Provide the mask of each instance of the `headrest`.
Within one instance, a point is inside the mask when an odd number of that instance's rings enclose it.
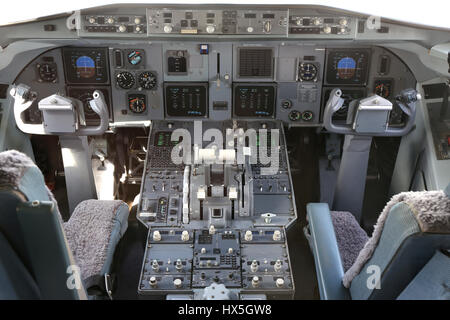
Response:
[[[0,187],[9,187],[14,189],[18,189],[20,185],[20,182],[27,169],[31,167],[36,167],[32,160],[26,155],[15,150],[10,150],[8,151],[0,152]]]
[[[0,152],[0,189],[11,189],[19,191],[23,194],[28,201],[38,200],[43,201],[53,201],[57,207],[57,203],[53,195],[45,184],[45,181],[41,171],[27,155],[15,150],[7,150],[9,151]]]
[[[422,232],[429,233],[441,233],[450,234],[450,198],[442,191],[424,191],[422,192],[408,192],[400,194],[402,198],[400,200],[408,205],[413,213]]]

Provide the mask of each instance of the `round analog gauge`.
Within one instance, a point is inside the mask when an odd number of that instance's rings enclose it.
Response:
[[[299,79],[302,81],[312,81],[316,79],[318,72],[317,68],[314,64],[310,63],[301,63],[299,66]]]
[[[388,98],[391,94],[392,86],[392,82],[389,80],[383,80],[379,81],[376,81],[375,84],[375,88],[374,90],[376,94],[384,98]]]
[[[298,110],[294,110],[290,112],[288,116],[291,121],[298,121],[301,117],[301,112],[297,111]]]
[[[145,111],[146,109],[146,102],[145,95],[137,94],[133,94],[135,95],[130,95],[128,96],[129,108],[133,113],[141,113]]]
[[[56,65],[48,63],[38,64],[38,71],[40,80],[46,82],[55,82],[55,81],[57,77],[57,72]]]
[[[313,113],[310,111],[304,111],[302,114],[302,120],[307,121],[311,121],[313,118]]]
[[[138,65],[143,59],[143,54],[141,51],[137,50],[132,50],[134,51],[129,52],[127,56],[128,60],[128,62],[132,65]]]
[[[144,89],[148,90],[152,89],[156,87],[157,81],[156,75],[151,72],[147,71],[140,74],[139,73],[138,80],[139,86]]]
[[[135,79],[133,74],[129,72],[125,71],[117,74],[116,79],[118,86],[123,89],[129,89],[133,87],[135,83]]]
[[[286,99],[287,100],[282,100],[281,105],[282,108],[287,109],[291,108],[292,106],[292,102],[290,100]]]

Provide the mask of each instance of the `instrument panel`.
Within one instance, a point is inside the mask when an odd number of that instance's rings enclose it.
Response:
[[[395,94],[406,88],[415,86],[415,80],[411,72],[397,56],[379,46],[360,45],[356,42],[337,42],[329,39],[350,39],[355,32],[362,33],[360,20],[355,16],[318,10],[296,8],[212,6],[187,8],[182,6],[156,6],[139,11],[140,5],[115,11],[98,13],[94,10],[80,12],[79,36],[96,36],[97,47],[76,45],[53,49],[39,57],[24,70],[21,81],[36,86],[45,93],[61,92],[85,102],[95,88],[106,90],[111,110],[111,122],[117,125],[137,125],[148,120],[183,119],[199,118],[214,121],[266,118],[280,120],[291,126],[321,126],[323,109],[330,91],[338,87],[349,93],[344,106],[334,117],[344,121],[347,115],[346,104],[374,93],[393,101]],[[109,33],[133,36],[133,41],[125,38],[112,43]],[[32,108],[28,119],[39,123],[40,111]],[[396,119],[392,123],[401,124],[401,112],[394,107],[391,117]],[[90,110],[85,106],[85,112],[90,118]],[[151,42],[143,39],[152,36]]]

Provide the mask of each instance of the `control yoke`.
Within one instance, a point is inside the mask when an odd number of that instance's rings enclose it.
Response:
[[[29,124],[24,122],[23,118],[23,114],[33,103],[36,100],[37,94],[31,91],[29,87],[23,84],[19,84],[11,89],[10,94],[15,99],[14,108],[14,115],[16,123],[19,129],[25,133],[40,135],[69,135],[82,136],[101,135],[107,130],[109,123],[108,109],[103,94],[98,90],[94,91],[92,100],[89,103],[91,108],[100,118],[100,124],[96,126],[85,126],[84,112],[83,105],[81,101],[56,94],[43,99],[38,103],[39,109],[43,114],[43,123],[37,124]]]
[[[406,89],[400,92],[395,99],[397,104],[406,116],[406,121],[403,127],[395,127],[389,126],[389,115],[392,108],[392,103],[388,100],[376,95],[360,100],[358,105],[354,108],[350,104],[349,111],[349,116],[347,124],[337,124],[333,123],[333,114],[339,110],[343,105],[344,101],[341,90],[337,88],[331,91],[330,97],[325,107],[323,120],[325,128],[330,132],[348,135],[377,136],[403,136],[410,132],[414,125],[416,112],[416,102],[422,98],[420,96],[415,89]]]

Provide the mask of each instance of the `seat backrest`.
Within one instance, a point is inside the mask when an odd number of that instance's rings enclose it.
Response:
[[[67,244],[56,201],[46,186],[42,173],[32,161],[26,155],[13,150],[0,152],[0,231],[10,247],[39,288],[40,298],[47,299],[77,299],[86,297],[83,286],[69,286],[67,281],[73,273],[67,273],[70,266],[75,266],[74,260]]]
[[[351,282],[350,291],[352,299],[396,299],[403,290],[438,250],[445,250],[450,249],[450,198],[440,191],[426,192],[405,193],[404,199],[391,207],[386,219],[377,245],[371,256]],[[356,262],[360,259],[361,253]]]
[[[40,299],[40,294],[39,289],[35,281],[23,263],[14,250],[13,250],[5,236],[0,231],[0,300],[35,299]]]

